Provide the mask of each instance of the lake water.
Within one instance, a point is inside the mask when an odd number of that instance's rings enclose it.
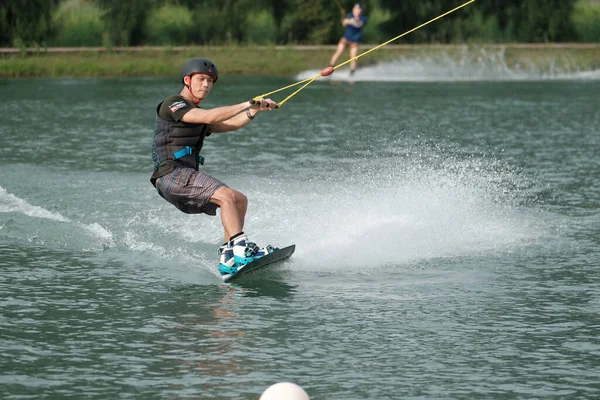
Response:
[[[223,236],[219,218],[185,215],[160,198],[149,183],[155,105],[180,89],[176,79],[42,79],[0,80],[0,139],[0,398],[5,399],[115,398],[174,399],[255,399],[274,382],[291,381],[301,385],[313,399],[497,399],[600,398],[600,78],[597,73],[547,76],[511,75],[496,71],[443,74],[443,68],[403,74],[401,66],[392,64],[359,72],[354,83],[344,82],[344,70],[334,79],[316,81],[276,111],[262,114],[242,131],[208,137],[203,150],[206,171],[245,193],[251,201],[245,230],[258,244],[298,245],[289,263],[236,285],[222,285],[217,272],[217,248]],[[223,74],[204,107],[238,103],[303,78],[231,77]]]

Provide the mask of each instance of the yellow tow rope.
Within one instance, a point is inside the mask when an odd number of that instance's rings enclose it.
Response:
[[[329,75],[335,70],[347,64],[392,42],[427,25],[445,16],[462,8],[477,0],[470,0],[465,3],[430,20],[385,42],[334,67],[324,75],[323,74],[328,68],[323,69],[319,74],[311,78],[308,78],[290,85],[281,88],[255,97],[253,100],[259,101],[265,97],[270,95],[293,87],[304,83],[305,84],[295,91],[293,93],[277,104],[277,108],[281,107],[286,102],[311,83],[320,77]]]

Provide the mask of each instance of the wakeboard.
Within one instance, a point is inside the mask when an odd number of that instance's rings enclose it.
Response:
[[[255,260],[238,269],[236,273],[224,278],[225,283],[237,280],[266,267],[287,259],[295,252],[295,245],[291,245],[283,248],[278,249],[273,252]]]

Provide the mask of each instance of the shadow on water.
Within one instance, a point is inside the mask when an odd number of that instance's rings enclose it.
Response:
[[[286,282],[281,274],[272,272],[266,276],[263,274],[252,274],[242,281],[231,284],[231,288],[238,290],[239,295],[243,297],[258,297],[287,298],[294,295],[299,285],[290,284]]]

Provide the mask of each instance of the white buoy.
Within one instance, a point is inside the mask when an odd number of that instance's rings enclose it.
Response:
[[[280,382],[271,386],[264,391],[259,400],[310,400],[309,397],[303,389],[299,386],[293,383],[285,382]]]

